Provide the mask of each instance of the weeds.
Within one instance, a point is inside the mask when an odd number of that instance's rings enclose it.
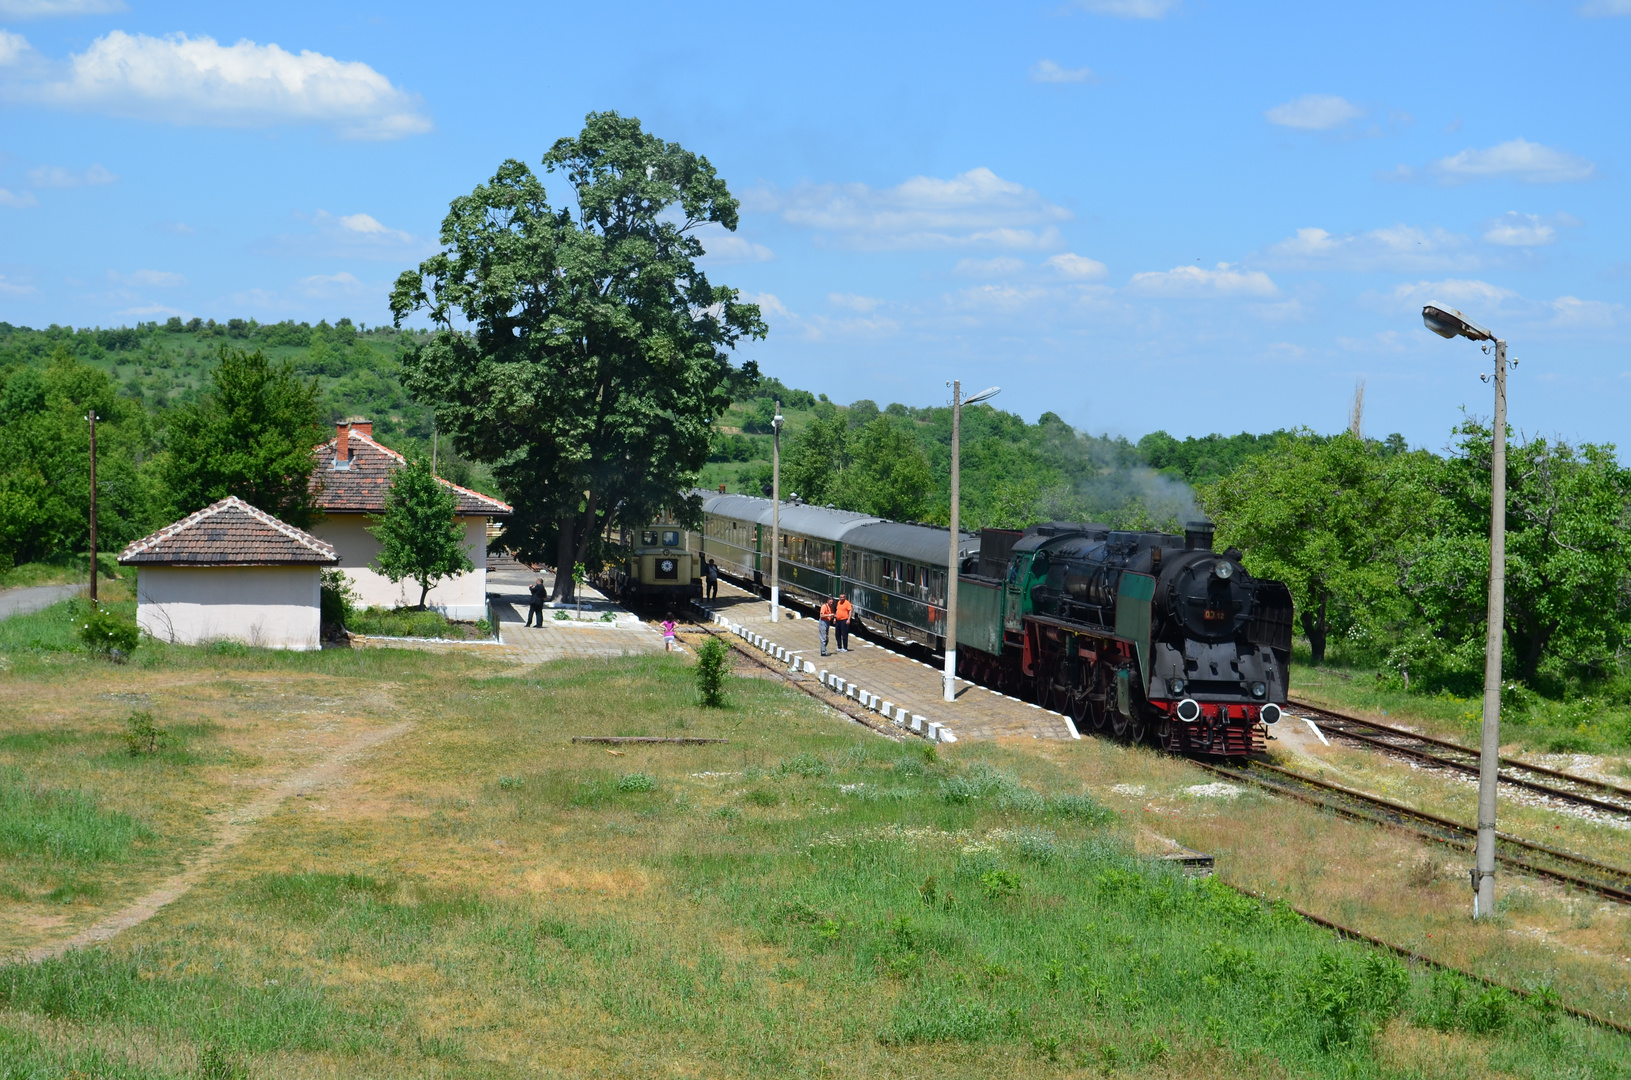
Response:
[[[122,858],[139,842],[153,838],[149,829],[124,813],[104,811],[94,795],[76,791],[51,790],[25,780],[14,770],[0,771],[0,854],[9,859],[30,857],[83,866]]]
[[[627,793],[645,793],[655,791],[657,787],[657,782],[652,776],[641,772],[633,772],[622,775],[617,782],[617,791]]]

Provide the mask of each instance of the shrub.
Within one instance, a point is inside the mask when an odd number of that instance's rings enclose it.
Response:
[[[320,617],[322,623],[345,628],[353,618],[360,596],[352,587],[352,580],[337,567],[321,570],[320,581]]]
[[[124,740],[131,756],[141,756],[147,754],[154,754],[172,744],[172,735],[157,725],[151,713],[143,711],[132,714],[125,722]]]
[[[994,900],[1018,894],[1021,888],[1019,876],[1010,870],[994,869],[982,873],[979,878],[981,887],[987,897]]]
[[[710,708],[722,708],[726,703],[724,689],[729,667],[728,663],[729,647],[719,638],[710,636],[698,647],[695,679],[702,706]]]
[[[779,763],[774,770],[775,774],[781,776],[795,775],[808,779],[816,779],[827,775],[830,771],[829,767],[817,757],[807,752],[803,752]]]
[[[639,772],[635,772],[622,775],[617,782],[617,788],[620,792],[639,793],[654,791],[657,785],[655,779],[649,775]]]
[[[1048,800],[1049,808],[1055,814],[1080,820],[1089,825],[1105,825],[1110,823],[1116,818],[1114,812],[1087,795],[1071,794],[1056,795]]]
[[[89,606],[76,620],[76,630],[81,641],[89,651],[110,656],[124,656],[133,651],[139,640],[139,630],[135,621],[99,604]]]

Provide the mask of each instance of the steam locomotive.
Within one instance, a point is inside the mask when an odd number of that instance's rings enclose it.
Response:
[[[947,642],[946,571],[951,539],[946,528],[888,521],[858,513],[785,502],[780,507],[780,579],[784,597],[816,605],[840,593],[849,596],[863,630],[940,653],[951,646],[959,676],[1068,714],[1079,725],[1133,741],[1152,741],[1174,752],[1237,756],[1264,749],[1259,724],[1277,723],[1288,689],[1293,603],[1284,583],[1251,577],[1236,550],[1214,552],[1212,525],[1192,522],[1183,535],[1113,530],[1104,525],[1052,522],[1017,531],[993,529],[960,536],[955,644]],[[702,493],[704,525],[688,546],[746,584],[761,588],[769,576],[771,502],[751,496]]]
[[[966,560],[959,581],[956,666],[961,675],[1071,715],[1078,724],[1134,741],[1149,739],[1174,752],[1236,756],[1263,749],[1258,724],[1277,723],[1288,692],[1292,623],[1292,597],[1282,582],[1253,578],[1243,567],[1239,550],[1213,551],[1211,524],[1191,523],[1183,537],[1153,532],[1127,532],[1093,524],[1049,523],[1020,531],[984,530],[977,560]]]

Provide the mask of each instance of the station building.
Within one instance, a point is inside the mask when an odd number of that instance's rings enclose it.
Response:
[[[372,421],[355,416],[337,424],[336,438],[315,448],[317,463],[311,483],[322,517],[311,525],[311,534],[332,546],[339,556],[338,567],[351,579],[364,607],[390,608],[418,604],[419,586],[411,580],[394,583],[371,566],[382,545],[368,530],[384,511],[393,473],[407,464],[404,457],[372,439]],[[486,579],[486,547],[490,522],[508,517],[512,508],[501,501],[443,480],[439,481],[457,496],[456,518],[464,532],[466,551],[475,569],[439,582],[426,597],[426,605],[450,619],[473,621],[487,616]]]

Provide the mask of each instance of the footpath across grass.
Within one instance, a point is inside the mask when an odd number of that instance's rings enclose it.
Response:
[[[320,685],[338,725],[353,708],[414,719],[415,729],[359,764],[352,783],[292,800],[183,899],[109,944],[36,965],[0,966],[0,1077],[208,1077],[809,1076],[1433,1076],[1615,1077],[1631,1075],[1629,1041],[1463,981],[1409,969],[1379,951],[1336,942],[1287,911],[1133,856],[1124,824],[1048,762],[1021,749],[961,744],[946,756],[860,730],[774,679],[732,678],[727,710],[700,709],[686,662],[666,656],[511,670],[440,657],[277,656],[159,649],[144,670],[152,694],[166,679],[220,678],[237,717],[252,716],[281,745],[279,710],[308,710]],[[95,834],[137,847],[152,824],[133,788],[103,800],[69,744],[38,740],[10,749],[16,773],[0,812],[95,822]],[[574,746],[572,734],[698,735],[731,739],[724,746]],[[58,685],[94,684],[102,669],[54,661]]]

